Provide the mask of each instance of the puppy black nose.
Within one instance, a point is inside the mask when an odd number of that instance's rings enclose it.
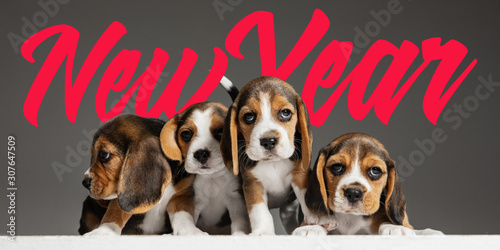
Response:
[[[274,149],[278,141],[279,140],[275,137],[266,137],[268,138],[264,138],[260,139],[260,145],[265,148],[265,149],[270,150]]]
[[[210,156],[210,152],[209,151],[204,149],[199,149],[201,150],[197,150],[194,154],[194,158],[202,164],[205,164]]]
[[[348,201],[353,203],[358,201],[362,198],[363,194],[363,193],[360,189],[354,188],[348,188],[344,190],[344,195],[347,199]]]
[[[86,178],[82,181],[82,185],[87,189],[90,190],[91,184],[92,179],[90,178]]]

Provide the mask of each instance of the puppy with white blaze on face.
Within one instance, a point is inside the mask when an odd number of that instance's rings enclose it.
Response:
[[[328,145],[320,150],[319,155],[310,175],[305,199],[307,205],[311,211],[319,216],[319,222],[315,225],[305,223],[294,231],[294,235],[358,234],[407,235],[443,235],[442,232],[430,229],[416,230],[410,225],[406,211],[406,203],[394,162],[390,157],[384,146],[376,139],[368,135],[360,133],[351,133],[340,136]]]
[[[304,220],[310,223],[316,223],[318,219],[316,215],[311,213],[305,205],[304,195],[306,190],[307,180],[307,172],[309,167],[312,142],[312,134],[309,128],[308,118],[305,107],[300,97],[289,84],[276,77],[260,77],[246,84],[239,93],[233,84],[224,77],[220,82],[233,98],[233,102],[226,117],[221,143],[221,152],[227,167],[236,175],[241,175],[243,190],[253,235],[270,235],[274,234],[273,220],[269,208],[280,208],[280,215],[285,228],[290,234],[299,224],[293,210],[300,203],[304,216]]]
[[[240,183],[237,177],[232,174],[225,166],[220,151],[220,144],[227,108],[220,103],[206,102],[192,105],[183,112],[173,117],[164,127],[161,133],[160,138],[162,149],[172,167],[172,172],[183,171],[188,173],[189,177],[185,178],[185,185],[174,185],[176,191],[168,205],[168,211],[171,221],[174,234],[202,234],[206,232],[210,234],[246,234],[249,230],[249,223]],[[173,182],[179,182],[174,175]]]

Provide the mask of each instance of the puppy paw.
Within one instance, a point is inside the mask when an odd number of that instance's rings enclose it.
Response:
[[[418,235],[446,235],[442,232],[437,230],[432,230],[434,229],[426,228],[428,229],[418,230],[414,230],[417,236]]]
[[[173,234],[174,235],[208,235],[208,233],[204,232],[201,230],[195,227],[182,227],[180,228],[174,229]]]
[[[112,236],[121,235],[121,229],[114,223],[104,223],[97,228],[83,235],[83,236],[87,237],[104,236]]]
[[[326,236],[327,234],[327,230],[325,227],[318,225],[307,225],[309,226],[304,226],[296,228],[292,233],[292,235],[299,236]]]
[[[321,217],[319,220],[318,225],[322,226],[324,228],[328,231],[331,231],[337,228],[337,221],[332,217]]]
[[[304,221],[303,223],[307,225],[316,225],[318,224],[320,220],[318,216],[314,214],[309,212],[310,213],[304,214]]]
[[[275,227],[268,228],[270,227],[267,227],[263,228],[259,228],[252,230],[252,231],[249,235],[255,236],[268,235],[275,235],[274,228]]]
[[[387,224],[382,224],[379,229],[379,234],[382,235],[400,235],[409,236],[416,235],[415,231],[413,229],[407,228],[403,226],[399,225]]]
[[[236,231],[231,234],[234,236],[242,236],[246,235],[246,233],[242,231]]]

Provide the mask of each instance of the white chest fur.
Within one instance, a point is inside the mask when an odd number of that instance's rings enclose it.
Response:
[[[335,213],[334,218],[337,223],[337,228],[332,232],[335,234],[349,235],[360,234],[371,234],[370,227],[371,223],[370,219],[366,219],[361,215],[356,215],[340,213]]]
[[[285,193],[290,191],[291,187],[292,174],[293,166],[293,162],[288,159],[283,159],[285,160],[275,161],[260,162],[250,171],[262,184],[267,193],[268,199],[268,204],[272,207],[276,206],[272,204],[281,203],[275,199],[278,197],[286,198],[283,197]]]
[[[226,169],[220,171],[213,174],[205,175],[198,174],[194,180],[195,202],[195,220],[197,227],[206,232],[214,232],[216,229],[216,225],[227,210],[228,202],[236,199],[242,202],[242,198],[239,192],[239,183],[236,177]],[[229,231],[224,233],[230,233],[230,229],[228,228]]]
[[[165,189],[162,197],[158,203],[151,209],[146,213],[142,223],[139,227],[143,230],[144,234],[156,234],[162,232],[164,227],[167,205],[171,198],[175,192],[175,190],[171,182]]]

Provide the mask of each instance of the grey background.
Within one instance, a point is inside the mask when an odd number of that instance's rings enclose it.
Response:
[[[159,96],[178,65],[184,48],[194,49],[200,57],[182,92],[178,107],[184,104],[205,78],[213,60],[213,47],[224,48],[225,37],[239,20],[258,9],[273,12],[275,19],[277,59],[279,66],[309,22],[316,7],[323,10],[331,20],[331,26],[322,40],[290,76],[288,80],[300,94],[309,69],[321,50],[332,40],[353,41],[356,26],[362,29],[375,18],[369,12],[387,9],[387,1],[258,1],[242,0],[220,19],[210,1],[73,1],[61,6],[55,16],[49,18],[45,27],[60,24],[68,24],[81,32],[74,67],[74,77],[98,38],[113,21],[120,21],[129,31],[113,49],[98,69],[83,97],[75,124],[68,121],[64,110],[64,72],[60,69],[48,90],[40,109],[37,128],[30,124],[23,115],[23,104],[31,85],[48,53],[56,40],[52,38],[37,48],[34,53],[35,63],[31,64],[15,51],[7,38],[9,31],[20,35],[24,16],[30,21],[36,13],[44,10],[34,1],[4,1],[0,17],[2,30],[0,68],[2,91],[1,151],[5,152],[8,134],[17,137],[17,235],[50,234],[77,234],[78,222],[86,191],[81,185],[83,174],[89,165],[88,151],[82,151],[72,164],[66,160],[68,152],[89,141],[82,132],[94,130],[101,124],[95,112],[95,95],[98,84],[106,68],[117,53],[123,49],[138,50],[143,54],[133,81],[143,72],[152,58],[154,48],[158,47],[168,51],[170,58],[160,82],[154,92],[154,100]],[[388,125],[381,124],[372,110],[362,121],[354,120],[348,111],[346,90],[323,126],[312,128],[315,136],[313,158],[317,157],[317,151],[336,137],[347,132],[360,131],[373,135],[385,144],[398,166],[402,166],[399,156],[406,159],[419,148],[414,141],[430,138],[434,128],[442,128],[447,136],[446,141],[436,145],[435,151],[410,173],[407,168],[398,169],[404,176],[403,188],[407,199],[410,222],[417,228],[431,227],[449,234],[500,234],[498,210],[500,206],[498,151],[500,147],[499,116],[500,91],[492,93],[455,129],[451,128],[456,122],[447,122],[441,115],[436,126],[431,124],[423,114],[422,103],[425,91],[439,62],[433,62],[415,82],[394,112]],[[461,72],[476,57],[479,62],[450,100],[444,110],[452,109],[454,104],[463,104],[465,98],[474,94],[480,76],[487,78],[491,73],[494,80],[500,80],[498,73],[500,8],[500,1],[413,1],[401,0],[402,12],[392,16],[390,23],[371,40],[385,39],[398,46],[406,39],[420,47],[423,40],[440,36],[444,42],[455,38],[470,50],[457,72]],[[239,87],[261,74],[256,31],[252,30],[240,48],[245,57],[242,61],[229,55],[229,64],[226,75]],[[386,57],[375,71],[369,85],[369,94],[374,89],[391,61]],[[218,87],[208,99],[230,105],[229,95]],[[62,181],[58,180],[52,168],[55,161],[70,167],[72,171],[63,175]],[[6,191],[2,192],[0,205],[1,223],[8,223]],[[361,59],[367,47],[358,54],[354,53],[341,79],[345,77]],[[329,89],[318,92],[315,105],[321,105],[334,89]],[[0,173],[1,183],[6,183],[7,172],[5,163]],[[420,53],[409,72],[413,72],[422,60]],[[121,94],[108,97],[108,108]]]

